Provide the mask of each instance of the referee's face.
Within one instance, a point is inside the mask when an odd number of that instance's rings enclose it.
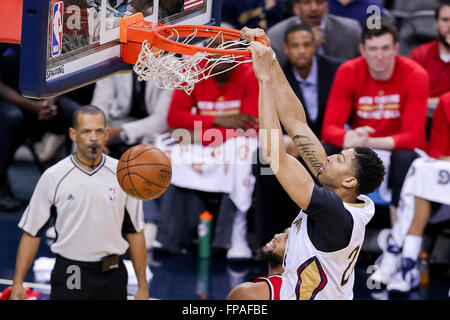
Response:
[[[100,155],[108,137],[108,130],[105,125],[105,120],[102,114],[96,114],[80,113],[78,116],[78,128],[70,128],[70,138],[76,143],[77,155],[81,157],[85,160],[102,159],[96,155]]]

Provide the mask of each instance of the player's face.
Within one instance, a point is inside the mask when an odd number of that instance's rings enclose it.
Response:
[[[395,65],[395,59],[398,53],[399,43],[395,43],[393,37],[389,32],[380,36],[367,39],[360,46],[360,50],[362,55],[365,59],[368,65],[369,69],[372,74],[378,74],[389,73],[390,70],[393,70],[393,66]]]
[[[320,26],[323,17],[328,11],[328,3],[324,0],[298,0],[294,6],[294,12],[299,16],[302,23],[308,24],[310,26]]]
[[[109,132],[105,125],[105,120],[102,114],[96,114],[80,113],[78,116],[78,129],[70,128],[70,138],[76,143],[77,153],[82,155],[86,159],[93,160],[100,154],[108,138]]]
[[[281,264],[284,256],[286,245],[287,240],[290,228],[286,228],[283,233],[276,234],[271,241],[266,244],[262,249],[263,253],[266,257],[271,256],[272,256],[271,260],[277,260],[275,261]]]
[[[312,65],[313,58],[316,52],[316,44],[313,39],[313,35],[309,32],[305,31],[296,31],[288,34],[284,48],[285,53],[290,63],[296,68],[301,69],[309,67]]]
[[[346,149],[339,153],[327,157],[327,161],[324,163],[323,167],[319,169],[318,174],[318,178],[321,184],[326,187],[337,188],[343,186],[349,187],[353,187],[357,181],[355,177],[354,166],[353,160],[355,156],[354,149],[353,148],[349,149]]]
[[[439,34],[440,41],[449,48],[450,48],[450,6],[445,6],[440,9],[439,13],[439,17],[436,22],[436,27]]]

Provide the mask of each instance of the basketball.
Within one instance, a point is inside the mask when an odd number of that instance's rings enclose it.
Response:
[[[128,195],[141,200],[150,200],[158,197],[165,192],[171,182],[172,172],[171,162],[168,157],[164,152],[153,146],[141,144],[132,147],[122,154],[117,166],[116,172],[118,181],[121,187]]]

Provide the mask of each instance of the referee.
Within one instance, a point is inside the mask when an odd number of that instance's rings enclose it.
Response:
[[[109,131],[104,113],[97,107],[89,105],[77,110],[73,116],[73,128],[69,129],[70,136],[76,145],[76,152],[45,171],[38,182],[31,199],[19,223],[19,227],[24,230],[18,249],[11,299],[25,299],[25,290],[23,286],[24,279],[39,247],[40,239],[53,217],[57,236],[50,249],[56,254],[56,261],[51,276],[51,290],[50,299],[109,299],[119,300],[127,298],[127,272],[121,257],[128,249],[138,280],[138,290],[134,299],[148,299],[149,295],[146,274],[147,259],[143,228],[143,216],[142,201],[127,196],[120,187],[116,178],[116,167],[118,161],[102,153]]]

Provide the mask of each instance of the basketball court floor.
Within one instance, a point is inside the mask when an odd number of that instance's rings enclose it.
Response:
[[[142,12],[146,22],[156,22],[172,25],[192,24],[197,25],[216,25],[220,22],[221,0],[195,0],[183,1],[145,0],[146,5],[138,8],[128,6],[128,1],[104,0],[89,1],[81,0],[2,0],[3,10],[0,15],[9,24],[4,28],[0,28],[0,42],[20,43],[22,54],[22,70],[29,70],[21,75],[20,91],[24,96],[42,98],[54,96],[116,72],[131,69],[122,59],[120,42],[126,43],[127,37],[123,38],[120,25],[121,18],[137,11]],[[267,268],[263,261],[229,262],[223,254],[216,254],[210,259],[198,259],[195,247],[184,255],[173,255],[163,251],[149,251],[149,264],[152,275],[150,282],[150,298],[166,300],[208,299],[213,300],[224,299],[232,288],[238,284],[266,274]],[[0,212],[0,292],[7,288],[14,275],[16,252],[22,232],[17,226],[41,173],[32,162],[15,161],[9,171],[13,192],[22,203],[22,207],[15,213]],[[406,296],[390,296],[385,291],[375,292],[368,289],[366,283],[368,275],[366,271],[378,255],[362,252],[355,269],[356,277],[353,297],[358,300],[383,299],[449,299],[450,275],[449,265],[431,265],[431,279],[429,285]],[[39,299],[49,299],[48,283],[39,283],[31,267],[26,280],[41,289],[33,289],[42,293]],[[37,257],[53,257],[49,247],[52,241],[44,237],[41,242]],[[22,24],[22,3],[26,23]],[[128,26],[126,35],[130,36],[132,27]],[[127,294],[133,296],[132,287]],[[37,37],[37,30],[41,36]]]
[[[151,298],[167,300],[220,300],[225,299],[229,291],[235,286],[242,282],[251,280],[258,276],[266,274],[267,270],[266,263],[259,261],[231,262],[226,259],[224,254],[216,254],[210,259],[198,259],[194,245],[191,250],[184,254],[175,255],[162,251],[148,251],[149,264],[152,275],[149,288]],[[13,280],[16,252],[22,232],[17,225],[41,174],[33,162],[15,161],[10,170],[10,176],[14,193],[23,204],[21,209],[13,213],[0,213],[0,292],[8,287],[6,280]],[[377,255],[362,252],[355,269],[356,279],[354,289],[354,299],[359,300],[385,299],[432,300],[449,300],[450,278],[450,271],[447,265],[431,265],[430,272],[430,282],[428,287],[418,289],[405,296],[388,295],[387,291],[372,291],[368,289],[366,283],[368,275],[366,271],[368,266],[372,264]],[[43,236],[37,257],[54,257],[49,247],[50,239]],[[33,289],[42,293],[38,299],[45,300],[49,298],[48,283],[40,283],[43,289]],[[33,283],[38,283],[31,267],[25,281]],[[128,294],[133,296],[133,289],[131,285]]]

